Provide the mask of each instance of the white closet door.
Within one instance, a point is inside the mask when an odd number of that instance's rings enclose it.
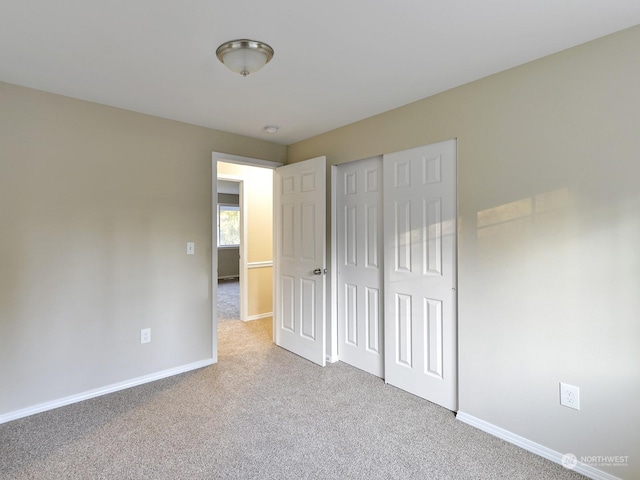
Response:
[[[457,409],[457,360],[456,281],[456,144],[454,140],[385,155],[383,159],[385,248],[384,256],[385,318],[385,380],[389,383],[454,411]]]
[[[383,377],[383,285],[382,188],[382,157],[368,159],[339,165],[336,197],[337,205],[337,251],[338,283],[337,287],[338,303],[338,353],[340,360],[377,376]]]
[[[324,367],[326,358],[326,321],[325,317],[326,267],[326,202],[326,177],[325,156],[277,168],[274,177],[274,257],[275,275],[274,324],[276,344]]]

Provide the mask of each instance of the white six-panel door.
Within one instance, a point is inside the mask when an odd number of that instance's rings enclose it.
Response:
[[[325,318],[326,264],[325,246],[326,210],[326,177],[325,156],[277,168],[274,175],[274,268],[275,272],[274,315],[274,329],[276,344],[324,367],[326,356],[326,322]]]
[[[340,360],[380,377],[384,376],[383,359],[383,285],[382,188],[382,157],[375,157],[338,166],[338,174],[336,198],[337,226],[337,252],[338,284],[336,289],[338,298],[338,353]]]
[[[457,410],[456,242],[456,142],[452,140],[406,151],[385,155],[381,166],[379,158],[340,166],[337,192],[338,256],[338,347],[340,360],[384,378],[389,383],[452,410]],[[325,327],[325,158],[320,158],[278,168],[274,177],[275,223],[275,278],[274,329],[277,344],[320,365],[325,365],[326,344]]]
[[[385,381],[391,384],[452,410],[457,410],[457,333],[456,310],[456,146],[455,139],[405,151],[384,155],[384,215],[385,237],[384,265],[385,309]]]

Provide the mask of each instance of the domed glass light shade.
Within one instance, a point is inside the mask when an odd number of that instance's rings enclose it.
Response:
[[[259,70],[272,59],[274,52],[270,46],[264,43],[257,41],[245,39],[240,39],[227,42],[219,46],[216,52],[217,58],[232,71],[241,75],[246,76]]]

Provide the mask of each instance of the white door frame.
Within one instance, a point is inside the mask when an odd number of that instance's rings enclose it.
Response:
[[[338,165],[331,165],[330,172],[330,208],[328,209],[330,217],[330,237],[329,262],[330,266],[328,279],[329,283],[327,290],[329,296],[328,303],[329,303],[327,325],[329,326],[327,334],[327,362],[332,363],[339,361],[338,348],[338,294],[337,290],[338,276],[337,254],[338,250],[337,241],[337,199]]]
[[[212,316],[211,320],[212,330],[212,359],[215,364],[218,360],[217,311],[217,270],[218,266],[217,243],[217,222],[213,222],[213,216],[217,208],[217,182],[218,178],[217,169],[217,162],[220,161],[228,163],[233,163],[273,169],[283,165],[283,163],[217,152],[212,152],[212,178],[211,215],[212,227],[211,250],[211,302]],[[247,278],[247,271],[240,271],[241,278]],[[244,264],[246,268],[246,255],[243,254]],[[242,244],[246,245],[247,242],[243,239]],[[246,291],[244,297],[246,300]]]

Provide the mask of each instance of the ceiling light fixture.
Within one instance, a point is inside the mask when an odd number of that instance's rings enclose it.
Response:
[[[265,132],[269,134],[274,134],[278,132],[279,128],[276,126],[265,126],[264,129]]]
[[[271,60],[274,54],[274,50],[268,45],[259,41],[244,39],[239,39],[223,43],[217,48],[216,53],[218,59],[232,71],[246,77],[246,76],[259,70]]]

